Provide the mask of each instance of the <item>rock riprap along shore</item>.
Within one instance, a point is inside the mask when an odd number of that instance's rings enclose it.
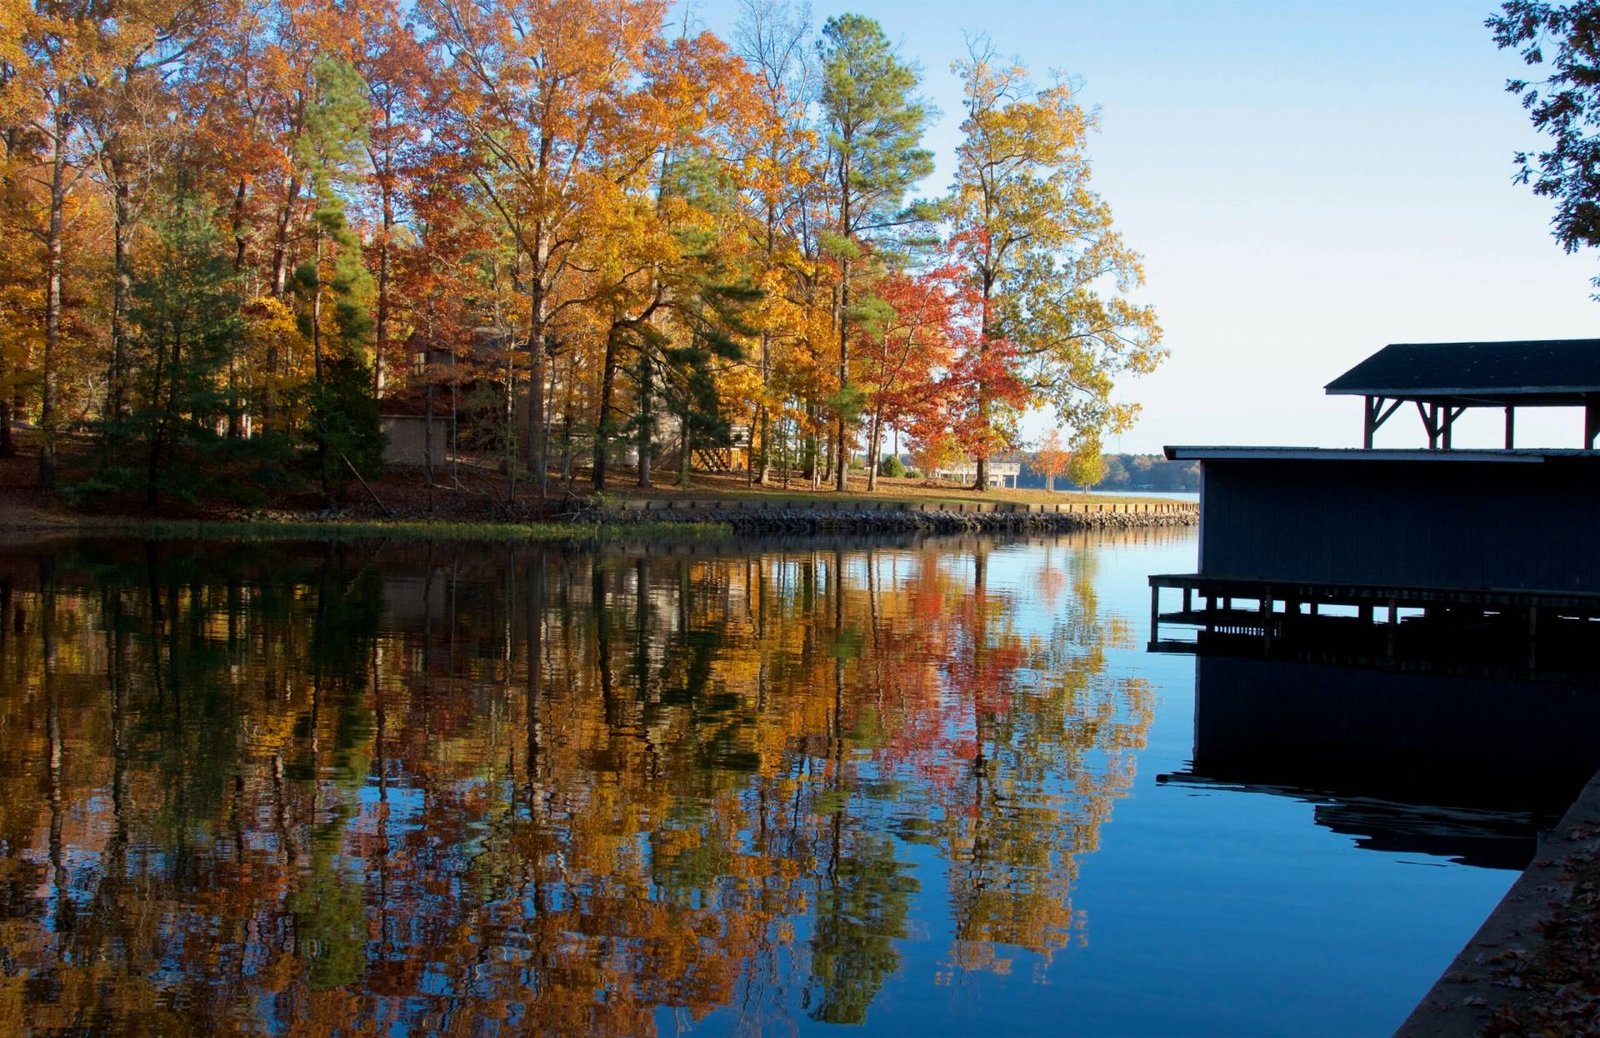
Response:
[[[775,503],[756,500],[690,501],[671,499],[640,499],[595,506],[587,517],[604,522],[718,522],[744,534],[865,533],[1036,533],[1194,526],[1198,521],[1198,508],[1191,503],[1117,503],[1059,506],[971,502],[916,504],[893,502],[867,504],[845,501],[809,503]]]

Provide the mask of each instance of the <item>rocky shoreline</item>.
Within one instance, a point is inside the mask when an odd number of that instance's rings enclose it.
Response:
[[[974,510],[970,511],[872,508],[745,507],[735,501],[720,505],[642,509],[600,508],[583,518],[605,523],[650,522],[722,523],[738,534],[820,534],[853,533],[896,534],[1046,533],[1188,527],[1198,523],[1198,513],[1195,509],[1074,511]]]

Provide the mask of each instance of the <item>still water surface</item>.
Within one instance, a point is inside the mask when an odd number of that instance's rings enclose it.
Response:
[[[0,554],[0,1033],[784,1034],[858,1023],[881,1033],[1378,1034],[1392,1030],[1515,878],[1451,844],[1382,839],[1329,796],[1194,776],[1196,660],[1146,653],[1149,573],[1193,570],[1193,533],[1156,531],[1053,539],[582,551],[447,544],[243,545],[60,541]],[[1537,826],[1516,815],[1513,848],[1491,864],[1521,866]]]

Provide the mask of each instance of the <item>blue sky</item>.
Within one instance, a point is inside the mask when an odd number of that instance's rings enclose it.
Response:
[[[1172,356],[1158,373],[1126,384],[1124,395],[1145,405],[1140,422],[1111,448],[1152,452],[1169,443],[1357,445],[1361,426],[1359,401],[1323,396],[1322,385],[1386,342],[1594,336],[1600,306],[1589,298],[1600,256],[1563,254],[1548,233],[1551,204],[1512,182],[1512,152],[1540,144],[1503,81],[1523,68],[1514,54],[1497,51],[1482,24],[1495,5],[1451,0],[1408,2],[1104,2],[815,0],[814,20],[850,9],[874,17],[924,71],[925,93],[945,112],[928,137],[941,165],[924,193],[944,190],[959,132],[959,89],[948,63],[965,51],[964,33],[988,33],[1002,54],[1016,54],[1040,77],[1057,68],[1081,82],[1080,100],[1101,110],[1101,130],[1089,144],[1098,190],[1110,201],[1126,239],[1145,256],[1148,283],[1141,296],[1157,306]],[[1518,418],[1519,445],[1578,446],[1581,413],[1561,411]],[[1499,414],[1463,418],[1456,446],[1497,445]],[[707,27],[727,37],[736,17],[736,0],[700,0],[695,7]],[[1420,446],[1420,424],[1399,414],[1379,435],[1378,446]],[[1024,427],[1035,436],[1046,426],[1041,416]]]

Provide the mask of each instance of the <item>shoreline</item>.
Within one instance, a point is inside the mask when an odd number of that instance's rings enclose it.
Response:
[[[1600,1007],[1577,999],[1570,1008],[1559,1005],[1562,990],[1570,986],[1545,974],[1571,956],[1573,939],[1582,940],[1575,928],[1594,923],[1594,875],[1600,867],[1600,776],[1598,772],[1582,789],[1554,829],[1541,841],[1538,853],[1396,1031],[1395,1038],[1464,1038],[1487,1034],[1553,1033],[1537,1029],[1542,1023],[1582,1023],[1578,1020],[1533,1020],[1543,1014],[1591,1013]],[[1582,963],[1566,965],[1583,971]]]
[[[447,517],[378,518],[354,512],[331,515],[295,513],[231,519],[166,519],[131,516],[79,515],[34,509],[0,509],[0,526],[6,535],[82,537],[109,536],[165,540],[192,539],[287,540],[333,538],[504,541],[587,541],[658,536],[667,541],[718,533],[758,536],[881,534],[1046,533],[1192,527],[1198,523],[1198,507],[1188,502],[1044,505],[979,502],[811,502],[740,500],[631,499],[586,507],[549,519],[485,519],[468,521]]]
[[[892,501],[875,504],[847,501],[809,503],[738,500],[667,500],[632,500],[595,509],[590,514],[607,523],[625,523],[629,520],[656,523],[713,522],[745,535],[850,534],[1044,533],[1189,527],[1199,524],[1198,505],[1187,502],[1128,502],[1051,505],[1020,503],[960,502],[909,503]]]

